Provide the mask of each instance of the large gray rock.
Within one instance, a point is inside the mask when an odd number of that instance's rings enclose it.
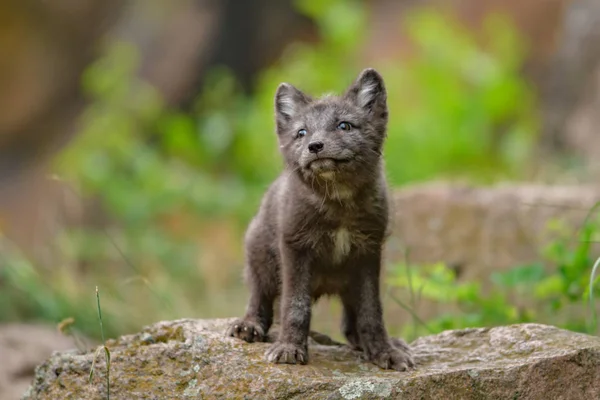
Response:
[[[111,399],[192,399],[225,398],[290,399],[371,399],[385,398],[410,399],[600,399],[600,338],[575,333],[544,325],[526,324],[488,329],[471,329],[447,332],[418,339],[412,345],[419,365],[416,370],[405,373],[382,370],[369,363],[360,360],[360,355],[342,344],[311,341],[309,348],[311,360],[306,366],[268,364],[262,357],[269,344],[259,343],[250,344],[222,335],[230,319],[214,320],[183,320],[156,323],[137,334],[122,337],[108,344],[112,357],[110,372]],[[87,382],[94,357],[94,350],[84,354],[69,352],[57,353],[37,368],[34,382],[22,399],[104,399],[106,395],[106,365],[103,352],[99,353],[92,384]]]

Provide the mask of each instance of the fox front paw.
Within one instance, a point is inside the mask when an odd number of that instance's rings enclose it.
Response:
[[[395,345],[395,346],[381,352],[371,357],[371,362],[383,369],[392,369],[398,371],[406,371],[409,369],[414,368],[415,364],[407,345],[406,348],[402,348]]]
[[[275,363],[298,364],[306,364],[308,361],[308,353],[307,348],[290,343],[275,342],[265,353],[266,359],[270,362]]]
[[[255,342],[262,342],[266,341],[266,334],[263,329],[259,324],[252,321],[239,319],[230,325],[226,333],[226,336],[238,338],[250,343]]]

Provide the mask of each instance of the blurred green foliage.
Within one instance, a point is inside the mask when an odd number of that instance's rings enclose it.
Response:
[[[285,80],[314,95],[327,90],[343,91],[363,68],[360,50],[366,34],[367,14],[359,2],[340,0],[298,0],[298,9],[316,21],[322,38],[318,44],[291,44],[279,62],[259,75],[252,95],[245,95],[230,72],[220,67],[210,72],[190,114],[166,106],[156,90],[137,77],[138,59],[136,48],[127,43],[111,43],[103,57],[88,67],[81,84],[91,103],[80,122],[81,129],[70,146],[56,159],[56,173],[87,197],[98,199],[107,215],[108,227],[66,231],[56,239],[64,260],[50,270],[36,269],[19,257],[0,272],[11,288],[0,297],[18,304],[10,310],[0,309],[0,320],[26,316],[56,321],[74,316],[79,329],[92,336],[97,335],[93,294],[96,284],[101,287],[107,333],[110,337],[162,318],[227,316],[243,312],[245,290],[240,290],[240,264],[216,266],[226,275],[219,288],[207,283],[215,272],[199,260],[209,250],[196,230],[209,221],[232,221],[240,239],[229,244],[241,248],[242,230],[252,216],[265,189],[282,168],[274,132],[273,97],[277,85]],[[386,79],[390,112],[389,137],[386,147],[386,167],[393,186],[442,177],[465,177],[479,183],[523,176],[538,127],[534,96],[520,75],[525,48],[512,25],[494,15],[486,21],[483,37],[476,39],[453,21],[432,10],[423,10],[406,16],[407,35],[415,42],[415,53],[407,58],[374,65]],[[467,285],[441,301],[469,301],[482,295],[477,284]],[[422,279],[452,287],[453,277],[436,270]],[[508,303],[492,304],[500,315],[513,314]],[[493,321],[481,318],[462,321],[462,324]]]
[[[528,265],[521,265],[502,271],[492,272],[489,282],[458,280],[453,270],[441,263],[417,267],[408,263],[396,265],[388,280],[391,288],[402,288],[408,293],[406,302],[394,296],[395,301],[415,315],[413,326],[405,328],[406,337],[414,337],[426,333],[436,333],[446,329],[457,329],[476,326],[494,326],[527,322],[546,323],[581,332],[597,334],[596,322],[591,318],[596,312],[587,308],[590,297],[590,273],[595,260],[591,255],[592,245],[600,236],[600,218],[592,213],[598,207],[594,207],[575,238],[571,229],[567,229],[560,221],[552,221],[548,229],[555,237],[545,248],[542,261]],[[422,299],[450,306],[453,310],[427,321],[419,320],[417,309]],[[595,293],[600,285],[594,281]]]
[[[299,9],[317,21],[323,40],[317,45],[296,44],[290,47],[279,64],[263,72],[258,78],[254,95],[244,96],[228,70],[220,69],[211,72],[191,114],[185,114],[166,108],[154,90],[135,76],[137,66],[135,49],[123,43],[115,44],[104,58],[91,66],[84,78],[84,88],[94,101],[84,120],[81,134],[59,161],[59,174],[80,186],[85,193],[100,195],[112,214],[126,224],[147,223],[149,218],[177,208],[204,215],[251,217],[261,193],[282,168],[274,134],[273,95],[279,82],[288,81],[311,93],[344,89],[361,71],[359,48],[365,33],[366,15],[359,2],[302,0],[298,2]],[[480,44],[452,21],[433,11],[420,11],[407,18],[408,35],[416,42],[417,54],[399,64],[397,60],[378,67],[387,81],[390,113],[389,138],[386,148],[386,162],[391,182],[396,185],[445,176],[465,176],[478,181],[519,176],[525,167],[535,137],[536,121],[533,96],[519,74],[523,53],[518,37],[510,25],[495,16],[487,20],[485,44]]]
[[[397,184],[440,177],[464,176],[473,180],[489,180],[522,176],[537,130],[534,99],[528,87],[519,76],[523,53],[520,41],[508,23],[499,17],[489,16],[485,24],[485,47],[451,21],[434,12],[422,12],[407,19],[409,36],[415,40],[419,55],[405,63],[402,68],[382,68],[389,88],[391,119],[387,149],[387,159],[391,182]]]

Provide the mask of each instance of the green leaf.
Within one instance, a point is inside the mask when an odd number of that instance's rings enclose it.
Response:
[[[522,285],[530,285],[539,282],[544,277],[545,271],[544,265],[540,263],[536,263],[536,264],[521,266],[509,269],[509,270],[501,272],[495,272],[491,274],[491,279],[493,283],[508,288],[513,288]]]

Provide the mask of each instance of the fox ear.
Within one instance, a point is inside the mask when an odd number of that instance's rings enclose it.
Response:
[[[305,106],[311,101],[311,98],[292,85],[287,83],[281,83],[277,89],[275,97],[275,106],[276,118],[278,123],[284,123],[290,120]]]
[[[363,70],[355,81],[348,89],[345,96],[353,101],[359,107],[371,111],[377,108],[382,109],[384,112],[386,108],[387,95],[383,79],[377,71],[371,68]]]

